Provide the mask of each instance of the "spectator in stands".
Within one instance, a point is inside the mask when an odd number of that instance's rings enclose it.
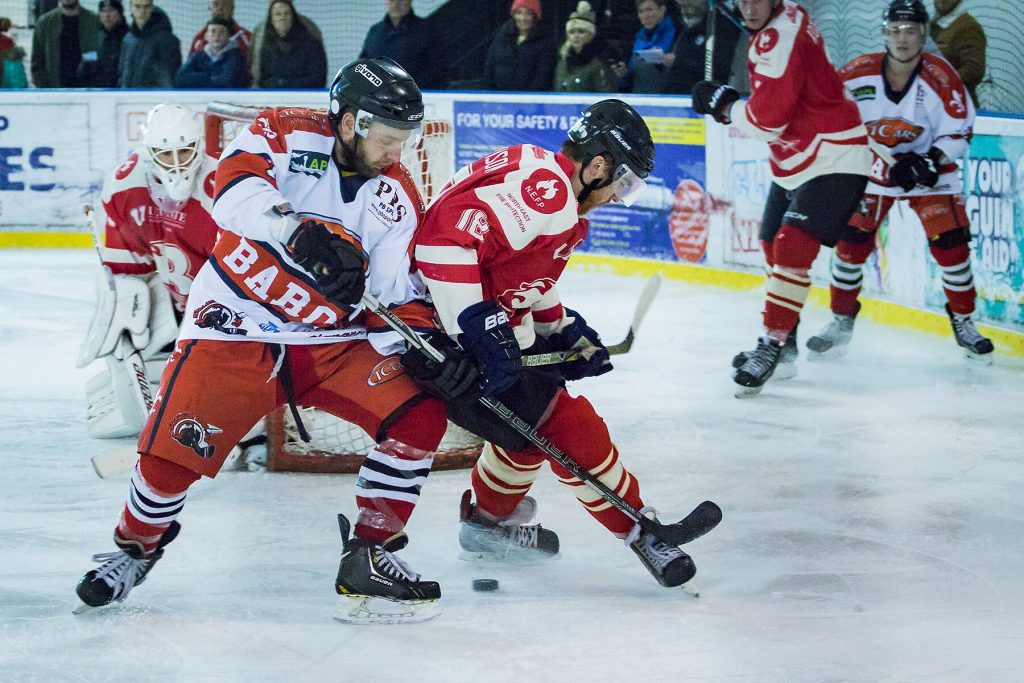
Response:
[[[252,40],[252,33],[238,24],[233,17],[234,7],[234,0],[211,0],[208,7],[210,14],[210,19],[222,19],[228,21],[229,31],[229,39],[234,43],[243,59],[246,70],[242,85],[229,87],[248,87],[250,83],[250,47]],[[208,23],[196,33],[191,44],[188,59],[205,50],[206,44],[206,34],[208,27]]]
[[[417,16],[412,9],[412,0],[385,0],[386,14],[382,20],[369,28],[359,58],[371,58],[388,57],[403,67],[423,90],[444,86],[435,55],[436,42],[429,24],[426,20]]]
[[[98,7],[98,16],[101,27],[97,39],[99,45],[97,51],[84,54],[79,69],[79,81],[82,87],[103,88],[112,88],[117,87],[121,49],[124,36],[129,31],[125,20],[123,6],[120,0],[100,0]]]
[[[596,0],[591,3],[596,12],[596,19],[597,31],[605,48],[605,56],[614,63],[622,62],[623,66],[630,58],[634,36],[641,27],[637,14],[635,0]]]
[[[272,28],[265,31],[259,51],[254,54],[254,60],[259,60],[260,78],[256,87],[271,89],[308,89],[325,87],[327,74],[326,54],[322,40],[312,35],[303,23],[297,19],[291,0],[273,0],[269,6],[267,22]]]
[[[223,18],[212,18],[207,23],[204,38],[204,49],[192,55],[178,71],[175,78],[175,86],[179,88],[194,88],[201,89],[210,88],[233,89],[245,88],[248,84],[248,67],[246,59],[236,41],[232,40],[232,26],[230,20]]]
[[[80,6],[78,0],[60,0],[58,6],[40,17],[36,23],[32,41],[31,60],[31,74],[34,85],[39,88],[78,87],[78,69],[83,53],[95,51],[100,24],[96,14]]]
[[[34,23],[37,23],[40,18],[46,13],[54,9],[58,4],[58,0],[33,0],[32,6],[33,12]]]
[[[986,66],[986,37],[982,28],[975,18],[967,12],[963,0],[934,0],[935,17],[930,23],[930,34],[945,59],[949,61],[958,72],[976,107],[978,103],[976,88],[984,78]]]
[[[174,84],[174,77],[181,64],[180,40],[173,34],[170,20],[160,8],[154,7],[153,0],[130,0],[131,26],[123,41],[119,70],[119,88],[171,88]]]
[[[555,68],[553,90],[563,92],[616,92],[617,79],[609,64],[602,57],[602,45],[596,38],[596,17],[587,0],[581,0],[566,23],[566,32],[567,40],[559,50],[559,59]]]
[[[27,88],[28,84],[23,61],[26,54],[25,50],[16,44],[13,38],[7,34],[13,24],[9,18],[0,16],[0,66],[0,88],[11,89],[18,89]]]
[[[637,93],[664,93],[668,72],[674,62],[675,56],[672,52],[677,32],[677,26],[667,14],[666,0],[636,0],[636,10],[641,26],[634,39],[632,54],[628,65],[618,64],[617,71],[620,77],[620,88],[625,91]]]
[[[549,37],[540,25],[542,15],[540,0],[513,0],[510,12],[512,18],[499,29],[489,48],[485,64],[484,85],[485,89],[501,91],[548,91],[551,86],[556,50]]]
[[[252,35],[252,40],[250,52],[250,63],[251,67],[252,83],[258,86],[261,77],[259,60],[256,56],[262,51],[262,46],[268,22],[264,21],[259,23],[254,29]],[[297,19],[315,39],[322,42],[322,33],[318,26],[309,18],[301,14],[294,12]],[[273,4],[274,0],[268,0],[268,9]],[[294,1],[291,6],[294,11]]]
[[[682,24],[678,31],[673,51],[674,59],[666,77],[665,93],[676,94],[690,94],[695,84],[704,79],[705,50],[707,37],[707,0],[679,0]],[[740,32],[737,26],[724,16],[720,15],[716,19],[712,80],[727,82],[735,48]]]

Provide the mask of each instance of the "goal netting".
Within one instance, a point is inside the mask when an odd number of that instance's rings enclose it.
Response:
[[[282,407],[267,417],[268,442],[268,468],[275,471],[356,472],[365,455],[375,444],[374,440],[356,425],[314,408],[299,407],[300,418],[310,437],[310,442],[303,442],[289,410]],[[402,157],[426,203],[440,189],[454,170],[453,134],[451,124],[443,120],[429,120],[424,123],[422,140],[416,148],[407,151]],[[237,134],[252,123],[262,107],[215,102],[208,105],[205,115],[206,147],[211,156],[217,157]],[[433,469],[453,469],[470,467],[479,455],[482,443],[476,436],[450,423],[435,458]]]

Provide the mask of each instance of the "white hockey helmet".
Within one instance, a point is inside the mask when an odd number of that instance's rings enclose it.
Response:
[[[192,111],[185,106],[174,104],[162,104],[153,108],[148,114],[142,130],[142,139],[148,153],[152,171],[160,181],[171,200],[180,201],[187,199],[198,176],[203,162],[203,128]]]

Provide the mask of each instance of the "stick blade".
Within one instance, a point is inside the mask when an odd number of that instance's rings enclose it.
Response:
[[[91,461],[97,476],[103,479],[111,478],[130,471],[134,468],[139,456],[136,446],[126,446],[97,454],[92,457]]]
[[[711,531],[721,522],[723,517],[721,508],[712,501],[706,500],[700,504],[684,518],[677,523],[665,525],[659,525],[657,532],[659,537],[665,542],[678,546],[694,541]]]

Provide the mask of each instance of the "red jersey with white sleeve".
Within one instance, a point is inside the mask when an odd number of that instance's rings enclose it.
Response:
[[[447,334],[459,334],[458,315],[469,306],[484,300],[494,300],[507,313],[521,348],[531,346],[539,330],[543,335],[555,331],[565,315],[555,286],[573,250],[585,240],[589,223],[580,217],[570,178],[575,168],[568,157],[529,144],[503,148],[460,169],[432,202],[415,237],[415,260]]]
[[[785,189],[795,189],[812,178],[827,174],[840,173],[867,175],[871,158],[866,131],[854,102],[848,95],[826,54],[822,37],[805,10],[789,0],[784,0],[768,23],[749,38],[748,63],[752,93],[748,100],[739,100],[730,108],[729,119],[751,136],[768,143],[773,180]]]
[[[888,178],[891,161],[875,154],[869,178],[868,193],[891,196],[912,196],[938,194],[958,194],[963,191],[956,161],[966,152],[972,135],[975,116],[974,106],[956,70],[940,55],[924,53],[916,71],[902,92],[892,92],[884,76],[886,53],[874,53],[857,57],[841,69],[839,74],[857,104],[872,140],[892,157],[908,153],[926,154],[933,147],[940,149],[950,161],[939,167],[940,176],[935,186],[930,188],[918,185],[908,192],[897,186],[890,186]]]
[[[155,273],[166,285],[179,316],[185,309],[185,303],[194,279],[212,251],[217,237],[218,228],[211,215],[213,204],[215,160],[208,156],[189,196],[183,203],[168,198],[158,179],[147,171],[147,150],[139,148],[111,173],[103,187],[102,202],[105,215],[105,245],[102,259],[114,275],[147,276]]]
[[[239,133],[223,153],[216,172],[216,194],[213,216],[223,231],[213,253],[195,280],[179,339],[255,340],[283,344],[318,344],[368,338],[382,356],[405,349],[403,339],[375,315],[365,313],[361,305],[350,311],[334,305],[320,292],[312,273],[298,265],[277,236],[284,212],[293,211],[299,220],[315,220],[361,249],[368,262],[365,289],[414,327],[433,328],[423,285],[411,271],[410,243],[423,211],[422,200],[406,168],[395,162],[374,179],[341,170],[333,158],[335,135],[325,112],[289,107],[262,111],[249,128]]]

